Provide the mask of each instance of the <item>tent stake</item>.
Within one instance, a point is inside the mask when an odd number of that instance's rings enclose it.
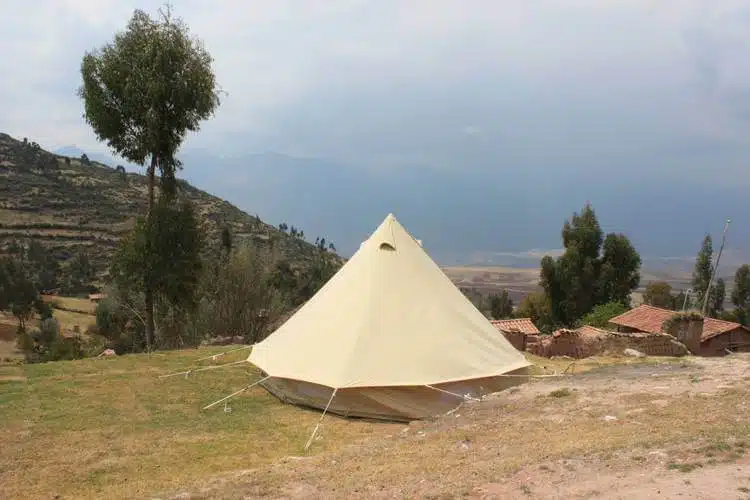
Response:
[[[208,405],[202,408],[202,410],[206,410],[239,394],[267,380],[271,376],[267,376],[252,384],[237,391]]]
[[[334,388],[330,398],[321,416],[310,437],[305,446],[304,450],[307,451],[311,445],[318,430],[337,392],[337,388]]]

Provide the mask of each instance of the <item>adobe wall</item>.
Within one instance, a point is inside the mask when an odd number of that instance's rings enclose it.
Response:
[[[676,357],[688,355],[690,352],[686,345],[669,335],[663,334],[628,334],[610,333],[604,342],[604,353],[615,354],[621,354],[625,349],[630,348],[641,352],[649,356],[665,356]]]
[[[517,350],[522,351],[526,350],[526,335],[522,332],[517,330],[513,330],[509,331],[501,330],[502,333],[505,337]]]
[[[750,333],[743,329],[739,328],[738,329],[716,336],[701,343],[700,356],[723,356],[728,354],[727,350],[735,352],[750,352]]]
[[[688,315],[675,314],[671,320],[666,320],[662,326],[662,332],[672,336],[687,346],[691,353],[698,355],[702,351],[701,339],[704,323],[704,319],[698,315],[686,316]]]
[[[565,356],[577,359],[606,354],[615,355],[621,355],[625,349],[631,348],[650,356],[668,356],[675,357],[689,354],[688,348],[670,335],[645,333],[635,334],[627,334],[615,332],[602,332],[598,334],[583,334],[574,330],[558,330],[551,336],[544,336],[536,342],[527,342],[527,351],[536,355],[546,357]]]

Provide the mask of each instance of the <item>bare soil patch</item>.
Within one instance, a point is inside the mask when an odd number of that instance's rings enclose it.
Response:
[[[750,498],[750,383],[750,354],[714,359],[690,359],[602,367],[569,377],[541,379],[496,395],[481,403],[468,403],[452,414],[431,421],[396,427],[386,434],[379,432],[342,449],[311,456],[294,456],[265,466],[214,476],[198,487],[161,496],[191,498],[541,498]],[[314,447],[337,439],[331,417]]]

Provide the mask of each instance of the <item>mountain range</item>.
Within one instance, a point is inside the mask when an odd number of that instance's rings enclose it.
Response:
[[[63,276],[68,272],[71,260],[83,253],[88,257],[99,285],[103,282],[114,251],[120,238],[130,230],[136,217],[146,212],[147,182],[145,176],[118,170],[111,164],[100,163],[93,158],[83,162],[78,155],[72,157],[50,153],[33,141],[19,140],[0,132],[0,252],[7,250],[13,241],[36,241],[46,248],[55,260],[62,264]],[[284,232],[254,216],[249,215],[230,203],[181,181],[180,194],[193,202],[207,235],[207,241],[218,247],[221,231],[228,227],[236,241],[249,240],[273,244],[279,255],[301,270],[320,255],[320,250],[312,243]]]
[[[180,176],[275,225],[284,222],[300,227],[308,234],[325,235],[344,256],[350,256],[387,213],[394,213],[413,234],[422,240],[427,251],[442,265],[484,265],[536,267],[544,254],[560,254],[562,223],[590,201],[605,232],[622,232],[630,238],[650,271],[678,274],[689,273],[704,235],[711,233],[717,251],[727,216],[733,219],[721,261],[720,274],[729,276],[738,265],[750,261],[747,250],[750,234],[741,228],[747,223],[747,192],[728,183],[694,182],[689,178],[629,176],[626,170],[615,179],[609,174],[578,174],[552,170],[543,173],[507,167],[490,167],[473,157],[466,157],[466,168],[439,168],[413,167],[374,169],[317,158],[298,158],[274,152],[229,156],[193,149],[180,154],[184,167]],[[139,169],[100,152],[87,152],[89,157],[110,164],[121,163],[128,169]],[[57,150],[58,155],[79,156],[84,152],[73,146]]]

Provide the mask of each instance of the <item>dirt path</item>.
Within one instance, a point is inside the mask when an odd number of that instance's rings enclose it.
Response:
[[[658,450],[643,461],[635,464],[626,460],[612,460],[589,464],[582,460],[566,460],[555,463],[535,465],[524,469],[501,482],[484,484],[476,487],[468,498],[539,499],[632,499],[636,498],[685,499],[750,499],[750,460],[744,457],[732,463],[679,468],[670,468],[667,462],[668,453]]]
[[[543,379],[471,404],[433,422],[419,422],[406,426],[392,426],[387,434],[380,432],[333,455],[296,456],[262,469],[239,471],[215,477],[179,494],[178,498],[517,498],[521,499],[594,498],[655,498],[750,499],[750,355],[735,355],[723,358],[606,367],[567,378]],[[321,439],[336,439],[323,430]]]

